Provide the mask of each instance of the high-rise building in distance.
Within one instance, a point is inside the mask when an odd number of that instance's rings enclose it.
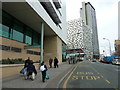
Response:
[[[97,26],[96,17],[96,13],[95,8],[89,3],[91,2],[84,3],[86,2],[82,2],[82,8],[80,8],[80,15],[83,21],[83,24],[89,26],[91,28],[92,32],[92,44],[93,58],[98,58],[99,56],[99,48],[98,37]]]

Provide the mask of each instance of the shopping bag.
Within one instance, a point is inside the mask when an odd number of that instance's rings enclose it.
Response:
[[[23,73],[25,75],[27,75],[27,68],[24,68]]]
[[[22,75],[24,72],[24,68],[22,68],[20,72]]]
[[[35,73],[33,72],[31,76],[31,79],[34,80],[35,78]]]
[[[43,64],[40,68],[40,71],[44,71],[45,69],[44,65]]]
[[[49,79],[49,75],[47,71],[46,73],[46,79],[48,80]]]

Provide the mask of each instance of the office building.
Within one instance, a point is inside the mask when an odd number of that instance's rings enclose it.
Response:
[[[30,57],[30,59],[36,61],[40,61],[38,60],[44,61],[47,63],[49,58],[51,57],[52,58],[57,57],[60,63],[65,59],[66,39],[67,34],[66,29],[66,6],[64,1],[56,0],[45,0],[45,2],[44,2],[37,0],[22,0],[25,2],[2,2],[2,16],[1,14],[2,20],[2,25],[1,23],[2,29],[0,29],[0,38],[2,42],[0,44],[0,48],[2,52],[2,59],[6,59],[8,58],[12,59],[17,58],[21,58],[24,60]]]
[[[92,59],[92,52],[93,54],[92,47],[92,31],[90,27],[84,24],[81,18],[77,19],[76,19],[69,21],[68,20],[67,27],[67,33],[68,31],[67,39],[68,43],[67,41],[67,48],[68,52],[70,49],[72,53],[72,51],[75,52],[74,50],[79,50],[80,49],[81,50],[82,49],[86,55],[86,57],[91,57]]]
[[[117,56],[120,56],[120,40],[115,40],[115,51]]]
[[[83,39],[83,32],[81,24],[82,25],[81,19],[79,18],[80,19],[76,19],[68,21],[67,26],[67,49],[73,49],[84,48]]]
[[[86,2],[82,2],[82,8],[80,8],[80,15],[82,19],[84,24],[88,26],[90,29],[91,27],[92,33],[91,31],[92,35],[92,44],[93,58],[98,58],[99,56],[99,48],[98,37],[97,28],[96,13],[95,8],[89,3],[91,2],[84,3]]]

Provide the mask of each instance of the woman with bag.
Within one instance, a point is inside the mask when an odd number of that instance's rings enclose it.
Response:
[[[31,59],[31,62],[27,69],[27,78],[25,79],[29,78],[30,75],[32,77],[29,79],[34,80],[36,75],[37,75],[37,71],[34,65],[33,66],[33,61]]]
[[[47,67],[44,63],[44,60],[41,64],[40,70],[42,74],[42,82],[45,82],[46,75]]]

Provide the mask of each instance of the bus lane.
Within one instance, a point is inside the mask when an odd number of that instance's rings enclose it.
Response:
[[[78,64],[75,69],[74,69],[66,80],[63,86],[63,88],[109,88],[110,86],[110,81],[105,78],[105,77],[92,67],[88,65],[83,64],[82,66],[82,64]]]

